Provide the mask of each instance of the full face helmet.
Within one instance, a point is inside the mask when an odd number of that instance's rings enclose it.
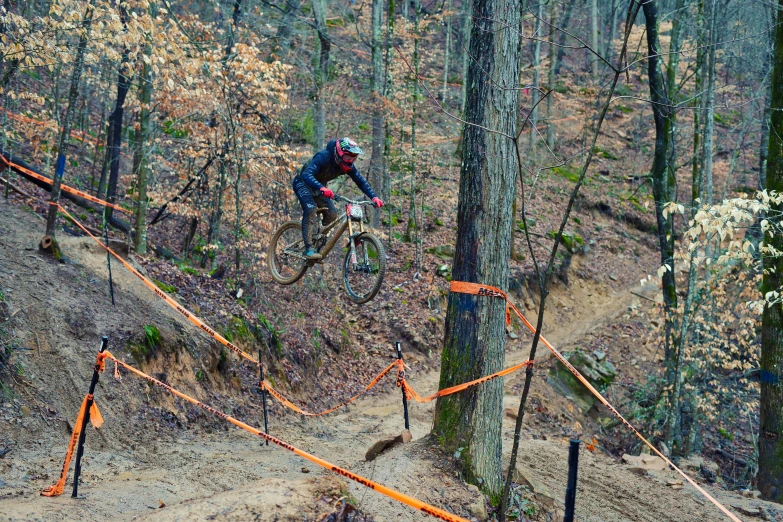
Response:
[[[341,168],[343,172],[347,172],[351,170],[358,155],[363,154],[363,150],[359,147],[357,143],[348,137],[344,137],[336,141],[335,150],[335,161]]]

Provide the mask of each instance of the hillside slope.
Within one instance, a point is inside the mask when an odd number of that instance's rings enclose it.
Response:
[[[40,226],[35,214],[0,199],[0,280],[7,319],[3,324],[3,345],[14,347],[9,365],[17,370],[14,375],[4,374],[0,445],[11,449],[0,461],[0,510],[9,520],[104,519],[219,520],[313,520],[340,507],[339,498],[349,493],[363,512],[377,520],[425,520],[424,516],[353,483],[349,484],[274,446],[258,446],[258,440],[175,400],[129,375],[116,382],[108,371],[102,377],[95,396],[107,423],[98,432],[90,428],[81,491],[87,500],[74,502],[67,494],[54,499],[39,497],[39,491],[56,480],[75,413],[86,389],[101,334],[111,335],[111,350],[127,359],[128,339],[136,343],[144,324],[157,323],[165,340],[159,354],[141,363],[144,370],[255,425],[260,425],[258,397],[252,388],[252,374],[235,362],[222,371],[211,363],[220,354],[201,332],[181,320],[132,275],[115,266],[116,308],[107,297],[105,255],[84,238],[67,238],[62,243],[72,262],[62,265],[40,255],[36,248]],[[398,433],[403,425],[398,391],[390,385],[331,416],[309,419],[274,411],[270,432],[307,451],[432,504],[470,518],[480,514],[485,501],[461,481],[450,456],[440,453],[428,437],[432,405],[412,405],[412,443],[397,447],[370,463],[363,460],[366,449],[383,435]],[[579,520],[720,520],[719,512],[688,488],[676,492],[665,484],[673,475],[640,476],[606,456],[586,452],[582,459],[578,505]],[[524,431],[520,470],[535,491],[526,494],[537,509],[536,520],[556,517],[565,490],[567,432],[556,427],[571,422],[590,422],[567,407],[567,399],[554,392],[541,373],[533,387],[533,403]],[[549,320],[553,343],[576,343],[606,329],[630,303],[631,294],[579,280],[572,293],[556,286],[555,301],[564,303]],[[781,507],[710,488],[722,501],[752,511],[761,505],[773,516],[782,516]],[[437,387],[437,371],[422,371],[413,356],[409,380],[423,394]],[[521,377],[508,377],[506,407],[515,408]],[[525,360],[526,342],[510,343],[507,364]],[[503,424],[508,452],[514,423],[509,417]],[[572,307],[573,300],[593,299],[591,306]],[[572,317],[568,323],[559,319],[560,313]]]

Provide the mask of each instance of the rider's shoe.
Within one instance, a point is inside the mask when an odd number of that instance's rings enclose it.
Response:
[[[304,256],[308,259],[313,260],[318,260],[322,259],[322,254],[318,253],[314,248],[310,247],[308,247],[305,252]]]

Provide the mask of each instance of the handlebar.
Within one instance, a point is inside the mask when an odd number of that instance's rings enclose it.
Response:
[[[348,198],[335,194],[334,200],[355,205],[366,206],[374,206],[374,202],[365,200],[365,201],[352,200]]]

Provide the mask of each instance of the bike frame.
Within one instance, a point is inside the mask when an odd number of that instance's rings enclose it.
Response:
[[[311,263],[316,263],[321,261],[327,257],[345,231],[348,230],[349,241],[349,245],[351,252],[351,259],[354,266],[357,264],[355,245],[352,239],[356,236],[364,232],[363,220],[358,220],[358,226],[359,230],[356,234],[354,231],[355,226],[350,216],[350,208],[352,205],[365,206],[354,202],[348,202],[345,206],[345,210],[341,217],[335,220],[320,231],[321,235],[329,234],[332,230],[336,228],[331,237],[320,251],[323,259],[315,261],[308,261]],[[325,214],[327,209],[319,209],[316,214]],[[368,263],[369,259],[365,259],[365,263]],[[364,256],[367,257],[366,251]]]

